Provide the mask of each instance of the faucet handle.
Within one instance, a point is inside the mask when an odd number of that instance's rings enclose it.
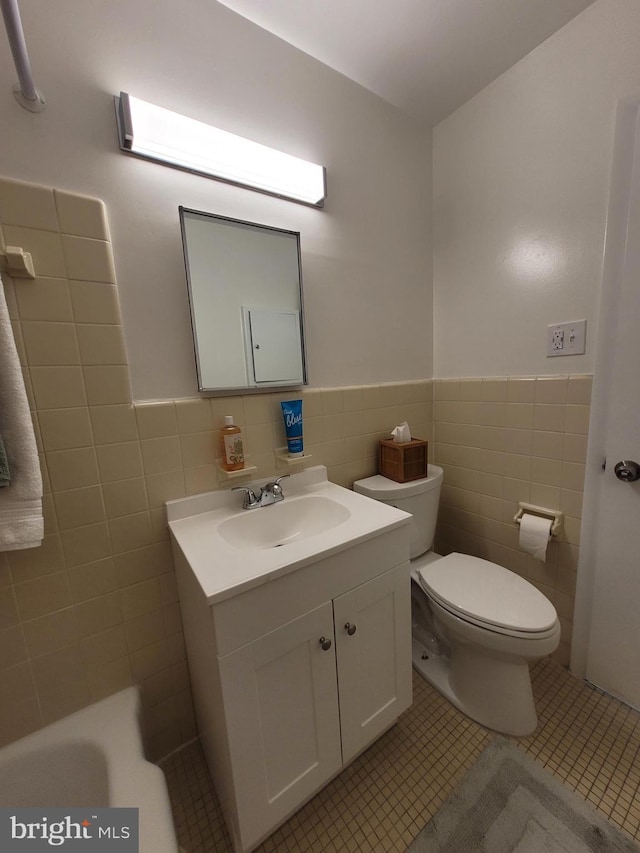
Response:
[[[290,474],[284,474],[276,479],[275,481],[268,483],[265,487],[265,491],[271,492],[273,494],[280,497],[284,497],[282,488],[280,485],[280,481],[291,476]]]
[[[259,505],[259,499],[252,488],[244,486],[231,487],[231,491],[243,491],[245,494],[242,505],[243,509],[248,509],[253,507]]]

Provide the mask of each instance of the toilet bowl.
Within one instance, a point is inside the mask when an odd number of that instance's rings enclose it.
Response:
[[[413,646],[413,664],[420,674],[469,717],[494,730],[514,736],[525,736],[535,731],[537,720],[529,671],[529,664],[555,651],[560,640],[560,627],[556,611],[546,597],[529,582],[504,567],[480,558],[454,552],[443,558],[432,551],[443,471],[436,466],[428,466],[428,477],[406,483],[397,483],[379,475],[354,482],[354,491],[396,506],[412,514],[411,552]]]

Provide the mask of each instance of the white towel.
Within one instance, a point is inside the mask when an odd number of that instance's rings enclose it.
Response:
[[[0,278],[0,428],[11,472],[11,485],[0,490],[0,551],[16,550],[40,546],[44,533],[44,525],[42,503],[42,479],[34,431],[21,368],[15,344],[3,287]]]

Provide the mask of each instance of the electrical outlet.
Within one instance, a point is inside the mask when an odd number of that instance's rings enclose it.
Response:
[[[547,346],[547,357],[555,357],[560,356],[584,354],[586,350],[586,320],[577,321],[548,325]]]
[[[554,352],[562,350],[564,347],[564,330],[560,329],[554,329],[552,333],[551,347]]]

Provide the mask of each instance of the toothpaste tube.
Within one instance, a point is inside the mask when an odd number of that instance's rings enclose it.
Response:
[[[281,402],[287,439],[289,456],[299,456],[303,455],[303,435],[302,412],[302,400]]]

